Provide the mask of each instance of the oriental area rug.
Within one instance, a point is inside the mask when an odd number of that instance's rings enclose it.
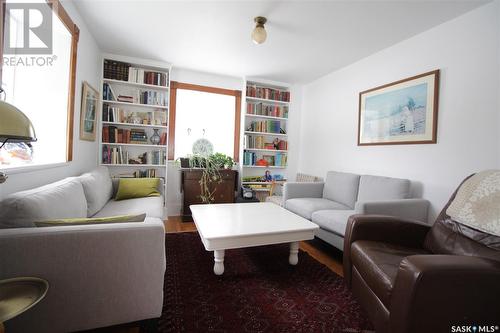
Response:
[[[205,250],[197,232],[166,234],[166,268],[163,313],[158,323],[159,332],[350,332],[372,332],[373,328],[366,315],[345,284],[342,278],[301,250],[297,266],[288,265],[289,246],[285,244],[227,250],[225,256],[225,273],[219,277],[213,273],[213,253]]]

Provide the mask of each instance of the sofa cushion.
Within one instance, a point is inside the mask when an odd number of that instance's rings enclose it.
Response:
[[[151,197],[139,198],[124,200],[119,201],[111,200],[96,214],[92,217],[103,217],[121,215],[125,215],[140,214],[145,213],[147,217],[154,217],[158,218],[163,219],[163,199],[162,195],[157,197]]]
[[[359,183],[359,188],[357,201],[375,201],[399,199],[404,199],[410,197],[410,181],[406,179],[402,179],[386,177],[366,175],[361,175]]]
[[[429,253],[422,249],[409,248],[393,244],[374,241],[363,241],[359,240],[351,244],[351,259],[353,265],[363,278],[366,283],[388,309],[390,305],[391,295],[400,263],[404,258],[413,255]]]
[[[350,208],[344,205],[327,199],[321,198],[294,198],[286,201],[285,205],[286,209],[287,209],[305,218],[311,220],[312,215],[316,211],[329,209],[332,210],[346,210]]]
[[[321,210],[313,213],[311,220],[323,229],[344,237],[348,218],[352,215],[357,213],[353,210]]]
[[[331,200],[340,203],[353,209],[358,195],[358,189],[360,176],[355,174],[331,171],[327,173],[326,181],[324,187],[323,194],[323,198]]]
[[[87,203],[82,184],[75,178],[67,178],[60,181],[29,190],[18,192],[7,196],[0,204],[0,227],[5,228],[28,227],[34,227],[34,222],[44,220],[70,218],[82,218],[87,217]]]
[[[64,226],[87,225],[98,224],[121,223],[142,222],[146,219],[146,214],[139,214],[137,215],[125,215],[105,217],[95,218],[97,217],[85,218],[54,219],[54,220],[34,222],[37,227],[47,227]]]
[[[79,176],[78,179],[82,184],[87,201],[87,216],[91,216],[95,214],[104,207],[105,204],[111,199],[113,192],[112,181],[107,167],[100,167],[90,172]]]
[[[160,183],[160,178],[121,178],[119,182],[118,189],[114,200],[121,200],[138,198],[160,196],[160,193],[157,189]]]

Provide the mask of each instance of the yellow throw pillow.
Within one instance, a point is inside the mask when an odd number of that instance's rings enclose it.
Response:
[[[118,190],[115,197],[115,200],[120,200],[136,198],[151,197],[160,196],[160,192],[157,190],[160,180],[159,178],[121,178],[119,181]]]
[[[126,215],[106,217],[94,218],[76,218],[60,219],[56,219],[48,221],[40,221],[33,223],[38,227],[61,226],[83,225],[98,224],[115,223],[138,222],[144,222],[147,214],[141,214],[137,215]]]

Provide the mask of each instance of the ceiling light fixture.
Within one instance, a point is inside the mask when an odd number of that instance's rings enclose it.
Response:
[[[268,20],[264,17],[260,16],[254,18],[254,20],[256,24],[255,28],[252,33],[252,40],[253,40],[255,44],[260,44],[264,43],[267,37],[267,34],[264,25],[267,21]]]

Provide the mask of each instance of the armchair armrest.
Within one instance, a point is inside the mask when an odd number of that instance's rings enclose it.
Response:
[[[367,240],[387,242],[415,248],[420,248],[424,242],[425,237],[430,228],[430,226],[417,221],[401,219],[396,217],[380,215],[354,215],[349,218],[346,229],[344,240],[343,263],[344,277],[348,285],[351,286],[351,273],[352,269],[350,257],[351,244],[357,240]]]
[[[498,307],[498,295],[500,295],[500,262],[480,257],[449,255],[416,255],[405,258],[400,265],[392,294],[389,324],[392,332],[449,332],[452,326],[465,325],[500,325],[500,311]]]
[[[286,182],[283,187],[283,202],[286,202],[286,200],[294,198],[321,198],[323,195],[324,182]]]
[[[356,202],[355,207],[355,211],[360,214],[365,214],[388,215],[408,219],[419,221],[426,222],[428,217],[428,208],[429,204],[428,200],[422,199],[401,199],[397,200],[369,201],[362,201]]]
[[[45,298],[34,308],[22,315],[6,322],[6,331],[31,332],[63,332],[76,331],[157,317],[161,315],[163,299],[163,284],[165,268],[165,233],[162,220],[147,217],[145,222],[35,228],[0,229],[0,279],[22,276],[33,276],[45,279],[49,282],[49,289]]]

